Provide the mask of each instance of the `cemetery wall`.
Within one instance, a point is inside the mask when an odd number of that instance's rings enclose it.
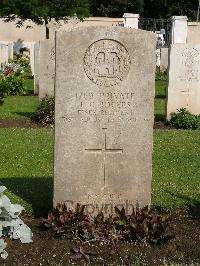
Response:
[[[16,41],[21,42],[25,41],[34,42],[45,40],[46,32],[46,30],[44,24],[42,25],[38,25],[34,23],[31,21],[26,21],[22,27],[17,28],[15,22],[4,22],[3,19],[0,19],[0,31],[1,41]],[[50,23],[50,26],[54,24],[56,30],[61,27],[65,29],[69,28],[69,29],[74,27],[76,26],[80,27],[81,26],[114,26],[121,25],[123,22],[123,18],[115,18],[93,17],[89,17],[91,18],[87,18],[82,22],[76,19],[68,20],[68,23],[64,23],[63,21],[60,21],[60,25],[54,22]],[[53,29],[53,35],[55,31]]]

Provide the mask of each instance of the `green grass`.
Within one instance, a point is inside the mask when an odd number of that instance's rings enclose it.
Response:
[[[158,80],[157,82],[156,80],[155,91],[155,97],[158,98],[166,98],[166,97],[167,81]]]
[[[10,128],[6,129],[0,128],[0,156],[1,160],[0,165],[0,183],[8,188],[9,192],[8,195],[12,201],[23,205],[29,213],[33,212],[36,214],[45,213],[51,208],[53,187],[53,181],[52,177],[53,169],[53,131],[50,129],[14,129]]]
[[[156,130],[154,133],[154,144],[153,167],[153,205],[170,208],[186,207],[192,205],[200,207],[200,131],[168,130]]]
[[[35,93],[34,92],[34,79],[29,79],[31,78],[27,79],[24,79],[24,84],[26,93],[31,94]]]
[[[164,121],[165,117],[165,110],[166,100],[164,99],[155,99],[154,104],[154,109],[155,121]]]
[[[9,96],[5,98],[4,101],[3,105],[0,106],[0,119],[26,119],[27,117],[29,118],[35,111],[37,107],[38,103],[38,97],[36,96]]]
[[[44,214],[47,210],[51,208],[53,187],[53,129],[12,129],[0,129],[0,156],[1,160],[0,165],[0,184],[6,186],[9,191],[8,195],[13,201],[25,206],[27,211],[37,214]],[[153,181],[152,204],[155,206],[171,208],[187,207],[191,205],[200,206],[200,142],[199,131],[168,130],[154,130],[153,175]]]
[[[166,99],[166,90],[167,82],[165,81],[158,80],[155,84],[155,94],[154,109],[155,121],[164,121],[165,117]]]

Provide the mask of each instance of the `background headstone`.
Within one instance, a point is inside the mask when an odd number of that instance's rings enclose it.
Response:
[[[38,94],[39,92],[39,59],[40,47],[40,43],[39,42],[35,43],[34,51],[35,49],[34,56],[34,62],[35,66],[34,67],[35,71],[34,80],[34,94]]]
[[[160,51],[161,49],[160,60],[160,70],[163,71],[168,69],[169,53],[169,48],[161,48]]]
[[[40,99],[46,96],[46,95],[50,96],[54,96],[54,88],[55,68],[55,40],[48,40],[40,42],[40,51],[39,56],[40,54],[39,63],[39,97]]]
[[[65,201],[70,205],[77,203],[86,204],[87,211],[91,213],[97,212],[103,207],[105,211],[112,212],[112,208],[116,205],[124,205],[126,209],[137,202],[142,206],[150,204],[151,196],[151,186],[153,125],[155,68],[156,64],[155,55],[155,35],[149,32],[117,27],[90,27],[77,29],[69,32],[57,32],[56,39],[56,72],[55,133],[54,192],[54,204]]]
[[[170,113],[175,112],[179,109],[183,107],[187,109],[191,112],[195,114],[200,114],[200,45],[184,44],[177,44],[171,46],[170,56],[169,77],[167,107],[167,119],[170,119]]]
[[[8,52],[8,45],[3,43],[0,43],[0,61],[2,66],[5,64],[9,63],[8,62],[9,57]]]

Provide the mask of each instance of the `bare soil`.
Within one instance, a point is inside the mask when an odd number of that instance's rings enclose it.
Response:
[[[29,119],[14,120],[8,119],[0,119],[0,128],[10,128],[14,127],[23,128],[39,128],[43,127],[43,125],[39,123],[34,122]],[[161,122],[155,122],[154,125],[154,129],[171,129],[171,127],[167,124],[163,122],[159,121]]]
[[[32,122],[30,119],[13,120],[7,119],[0,119],[0,128],[17,128],[15,127],[20,128],[39,128],[44,127],[41,124]]]
[[[151,246],[145,245],[137,245],[133,243],[125,243],[123,242],[118,244],[116,253],[110,256],[110,249],[108,245],[102,245],[99,243],[87,243],[83,244],[83,249],[97,253],[94,255],[90,255],[90,265],[162,265],[165,263],[179,263],[183,265],[188,265],[192,263],[200,263],[200,219],[184,214],[173,214],[171,221],[171,232],[174,237],[173,237],[165,243],[158,245]],[[42,265],[47,266],[84,265],[88,265],[88,262],[83,258],[76,260],[70,259],[70,249],[77,246],[76,242],[66,239],[56,239],[53,232],[49,230],[43,231],[40,226],[41,220],[39,219],[34,219],[26,218],[24,222],[31,227],[34,235],[32,244],[23,244],[18,240],[7,240],[8,245],[6,249],[9,255],[6,260],[0,259],[0,266],[17,266]]]

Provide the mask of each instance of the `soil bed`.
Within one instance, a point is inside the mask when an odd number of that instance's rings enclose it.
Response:
[[[39,123],[34,122],[29,119],[14,120],[6,119],[0,119],[0,128],[10,128],[14,127],[25,128],[39,128],[43,127],[43,125]],[[173,129],[169,125],[163,122],[155,122],[154,125],[154,129]]]
[[[5,119],[0,119],[0,128],[17,128],[15,127],[20,128],[42,128],[43,126],[41,124],[32,122],[30,119],[13,120]]]
[[[194,263],[200,263],[200,221],[188,215],[179,213],[172,215],[170,224],[175,235],[176,236],[167,242],[160,245],[151,246],[139,245],[121,242],[117,247],[117,251],[114,255],[109,255],[109,245],[101,245],[97,243],[83,244],[83,248],[87,251],[91,251],[96,253],[96,255],[90,256],[91,265],[164,265],[164,263],[179,263],[183,265]],[[25,223],[30,226],[34,234],[33,243],[27,244],[23,244],[18,240],[6,240],[8,244],[6,249],[9,255],[6,260],[0,259],[0,265],[10,266],[47,265],[55,266],[78,265],[89,265],[83,258],[75,261],[70,259],[70,249],[77,246],[75,242],[65,239],[56,239],[51,231],[42,231],[39,226],[41,221],[40,219],[32,219],[24,219]]]

